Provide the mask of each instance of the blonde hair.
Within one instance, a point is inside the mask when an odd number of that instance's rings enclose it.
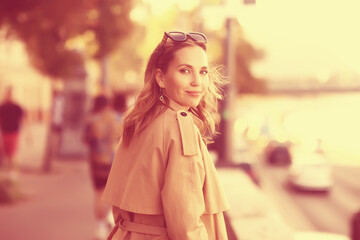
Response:
[[[157,46],[151,55],[145,71],[144,81],[144,85],[137,98],[133,107],[128,112],[124,120],[123,127],[122,136],[124,144],[128,145],[133,137],[144,129],[146,122],[155,118],[155,109],[163,104],[159,99],[161,94],[159,85],[156,83],[155,74],[156,69],[160,69],[164,72],[166,72],[169,64],[172,60],[176,51],[185,47],[194,46],[200,46],[206,53],[206,47],[205,43],[195,41],[188,39],[183,42],[176,42],[169,39],[165,39]],[[222,99],[222,86],[224,85],[224,81],[217,68],[213,68],[209,73],[209,86],[199,104],[196,108],[191,108],[190,111],[203,121],[203,128],[199,129],[204,139],[211,140],[211,137],[216,134],[216,125],[221,121],[217,110],[218,106],[218,99]]]

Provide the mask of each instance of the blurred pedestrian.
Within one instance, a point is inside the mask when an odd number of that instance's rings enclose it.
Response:
[[[47,141],[47,147],[46,151],[44,155],[43,170],[46,171],[51,171],[52,160],[58,155],[61,142],[63,127],[64,119],[64,115],[65,99],[63,93],[59,90],[53,90],[53,95],[51,113],[51,117],[50,128],[48,132]]]
[[[217,100],[221,97],[220,92],[221,79],[210,73],[206,51],[206,37],[201,33],[166,32],[161,42],[151,55],[145,73],[144,86],[138,96],[134,106],[125,117],[121,132],[121,139],[115,154],[114,160],[103,196],[104,200],[113,206],[113,213],[116,225],[107,239],[129,239],[216,240],[228,239],[223,216],[223,211],[229,207],[219,182],[215,167],[205,144],[214,133],[218,119],[217,108]]]
[[[118,93],[114,95],[113,100],[113,108],[115,111],[116,112],[118,121],[121,122],[123,118],[123,115],[127,108],[127,102],[126,95],[121,93]]]
[[[95,236],[98,239],[105,239],[111,227],[107,219],[108,214],[110,210],[110,206],[102,201],[101,199],[110,169],[115,148],[117,142],[119,137],[119,124],[116,113],[110,106],[108,99],[105,96],[102,95],[95,97],[92,111],[87,120],[86,127],[85,125],[84,139],[89,148],[89,152],[91,176],[95,192],[94,210],[97,221],[97,226]]]
[[[58,139],[57,143],[55,147],[54,152],[56,155],[59,146],[61,135],[63,128],[64,118],[64,114],[65,100],[64,96],[62,92],[58,90],[55,90],[53,94],[52,114],[51,119],[51,128],[53,133],[60,136],[57,137]]]
[[[18,141],[23,118],[24,112],[23,108],[17,103],[13,99],[13,95],[12,88],[9,87],[5,93],[5,98],[3,102],[0,106],[0,127],[2,142],[3,155],[3,159],[0,163],[1,167],[4,171],[7,178],[12,181],[16,181],[18,177],[17,163],[15,158],[18,145]]]

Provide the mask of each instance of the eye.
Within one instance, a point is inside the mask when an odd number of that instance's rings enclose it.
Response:
[[[190,69],[186,68],[182,68],[184,69],[180,69],[180,72],[184,74],[186,74],[190,73]]]
[[[201,70],[200,73],[202,75],[207,75],[208,73],[208,71],[206,70]]]

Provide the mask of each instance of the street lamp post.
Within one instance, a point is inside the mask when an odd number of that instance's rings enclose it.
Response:
[[[232,151],[233,148],[232,143],[232,118],[232,104],[234,96],[234,91],[233,82],[235,61],[234,60],[235,56],[234,45],[232,42],[232,24],[233,18],[227,17],[225,22],[226,30],[226,36],[224,42],[224,51],[225,75],[228,79],[228,82],[225,88],[225,99],[221,103],[220,107],[221,119],[220,130],[222,135],[220,137],[218,143],[218,151],[219,163],[222,165],[229,165],[233,164]]]
[[[218,15],[226,17],[225,18],[226,36],[224,42],[224,55],[225,71],[225,75],[228,79],[228,83],[224,90],[225,90],[225,99],[221,102],[220,107],[220,111],[222,120],[220,124],[220,131],[222,135],[219,136],[217,140],[217,149],[219,161],[219,165],[226,165],[226,166],[234,164],[233,153],[233,147],[232,143],[233,137],[233,100],[235,96],[235,90],[233,84],[235,73],[234,74],[235,66],[235,58],[236,50],[235,46],[233,42],[233,38],[232,27],[234,19],[238,14],[236,10],[239,8],[239,3],[232,1],[231,5],[229,0],[223,0],[223,7],[217,7],[217,13],[224,13]],[[255,4],[257,0],[243,0],[243,4]]]

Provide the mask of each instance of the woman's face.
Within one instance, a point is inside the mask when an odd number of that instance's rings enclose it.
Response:
[[[200,101],[208,87],[209,82],[208,71],[208,60],[206,52],[200,46],[188,46],[175,51],[173,60],[169,64],[167,72],[165,73],[158,69],[156,73],[156,79],[160,87],[165,89],[165,92],[167,96],[185,108],[194,107],[198,106]]]

